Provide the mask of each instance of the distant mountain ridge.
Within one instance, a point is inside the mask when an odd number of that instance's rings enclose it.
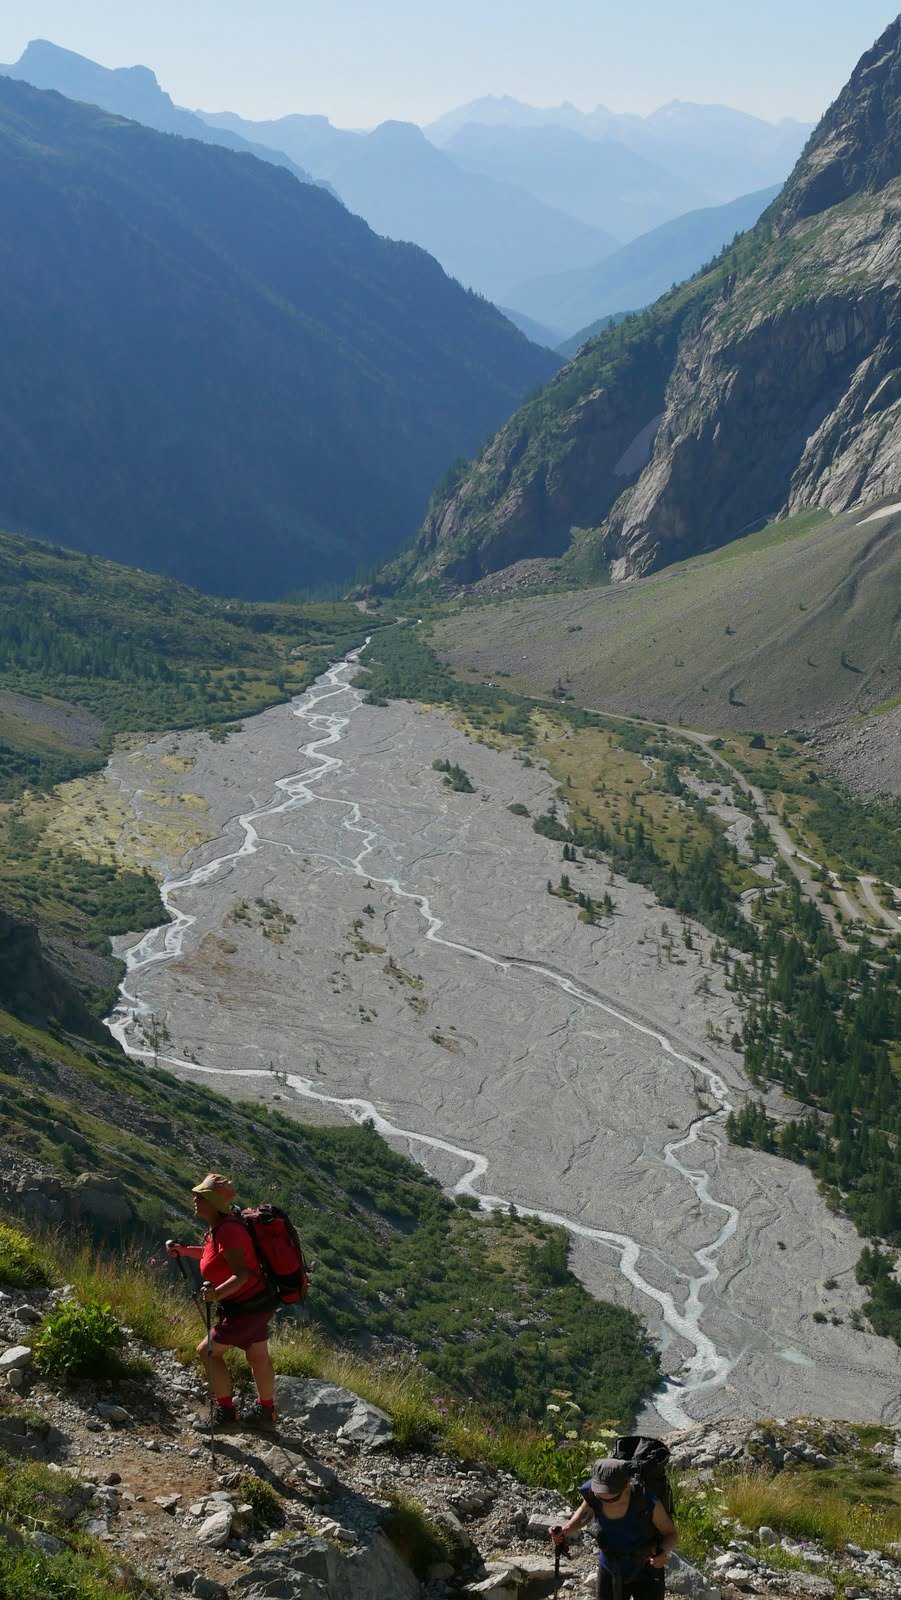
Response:
[[[560,363],[549,351],[535,348],[490,305],[460,288],[420,249],[380,239],[329,194],[277,167],[212,145],[167,136],[5,76],[0,81],[0,524],[180,578],[210,591],[260,599],[339,579],[387,555],[417,525],[433,483],[453,456],[468,452]]]
[[[281,148],[332,184],[346,205],[382,234],[415,242],[437,257],[452,276],[495,301],[506,302],[510,284],[522,277],[523,263],[542,264],[538,270],[556,271],[572,265],[591,265],[615,249],[619,241],[600,214],[588,222],[500,177],[466,169],[428,141],[416,124],[387,120],[367,135],[334,128],[325,117],[293,115],[270,122],[251,122],[229,113],[202,114],[211,128],[239,131],[247,137]]]
[[[507,96],[487,96],[451,111],[425,128],[428,137],[444,149],[467,127],[498,130],[566,129],[586,140],[614,141],[701,191],[704,197],[695,204],[723,204],[738,195],[783,182],[813,126],[788,117],[773,123],[726,106],[674,101],[645,116],[629,113],[613,113],[601,105],[587,113],[568,103],[552,108],[535,108]]]
[[[691,276],[735,237],[752,226],[779,191],[775,187],[737,198],[727,204],[686,213],[629,242],[593,267],[528,281],[513,292],[512,301],[521,315],[565,329],[571,336],[591,322],[618,312],[644,308],[673,285]]]
[[[627,578],[726,541],[782,512],[822,506],[834,511],[901,492],[901,283],[901,17],[860,60],[845,89],[818,125],[784,189],[755,226],[701,275],[587,344],[548,387],[522,407],[448,494],[436,496],[417,542],[385,575],[391,584],[421,578],[465,584],[526,557],[560,555],[575,541],[609,561],[614,578]]]
[[[153,72],[143,65],[110,69],[45,40],[32,40],[16,63],[0,67],[0,74],[24,81],[39,89],[53,90],[75,100],[95,105],[160,131],[253,154],[259,158],[287,168],[301,181],[311,183],[318,181],[284,153],[262,144],[255,144],[228,130],[212,131],[199,116],[175,105],[159,84]]]

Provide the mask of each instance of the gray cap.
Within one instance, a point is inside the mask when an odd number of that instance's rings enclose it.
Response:
[[[631,1465],[627,1462],[612,1458],[607,1458],[595,1461],[591,1482],[592,1492],[600,1499],[618,1497],[631,1480]]]

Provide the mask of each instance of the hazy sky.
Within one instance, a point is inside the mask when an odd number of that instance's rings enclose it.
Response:
[[[539,105],[569,99],[586,109],[602,102],[612,109],[646,112],[671,99],[719,101],[774,119],[785,114],[813,121],[839,91],[857,59],[898,12],[893,0],[314,0],[3,0],[0,4],[0,61],[13,62],[32,37],[44,37],[110,66],[147,64],[179,104],[211,110],[231,109],[251,118],[320,111],[343,126],[368,126],[390,116],[424,123],[456,105],[485,93],[507,93]]]

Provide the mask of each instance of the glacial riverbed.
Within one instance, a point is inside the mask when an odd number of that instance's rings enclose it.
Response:
[[[547,772],[467,740],[444,715],[406,703],[371,708],[352,686],[353,662],[336,665],[298,700],[254,718],[220,745],[199,734],[168,735],[113,758],[107,773],[140,822],[161,804],[190,798],[210,837],[178,862],[159,856],[170,923],[127,944],[128,975],[110,1028],[126,1049],[229,1093],[275,1101],[300,1116],[367,1118],[450,1189],[476,1194],[484,1207],[514,1203],[570,1230],[573,1266],[591,1291],[632,1306],[659,1340],[670,1377],[641,1421],[676,1426],[701,1417],[804,1412],[850,1418],[901,1418],[901,1353],[887,1341],[853,1330],[846,1319],[863,1298],[852,1274],[861,1243],[848,1223],[828,1212],[805,1169],[727,1144],[722,1120],[747,1091],[737,1054],[710,1041],[711,1027],[728,1039],[737,1016],[704,930],[692,927],[692,950],[681,946],[678,917],[596,864],[580,869],[579,887],[615,898],[615,916],[591,928],[545,886],[559,875],[559,848],[507,808],[517,801],[536,816],[555,793]],[[475,794],[452,793],[432,766],[437,757],[461,763],[475,784]]]

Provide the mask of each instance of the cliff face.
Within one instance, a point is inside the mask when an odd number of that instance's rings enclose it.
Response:
[[[528,555],[558,555],[569,547],[574,527],[589,528],[617,578],[626,578],[732,538],[763,520],[804,507],[825,506],[835,511],[901,490],[901,23],[897,18],[863,59],[809,141],[786,187],[755,227],[687,285],[666,295],[648,311],[591,341],[542,393],[521,409],[449,494],[434,503],[417,544],[394,576],[467,582]]]

